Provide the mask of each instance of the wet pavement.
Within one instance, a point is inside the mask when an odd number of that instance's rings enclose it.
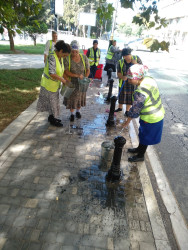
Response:
[[[128,130],[124,130],[121,135],[126,138],[127,142],[123,149],[121,164],[123,178],[119,184],[108,183],[105,179],[110,163],[106,164],[101,160],[101,144],[105,141],[112,141],[121,131],[121,124],[124,119],[123,113],[115,116],[116,126],[110,128],[105,126],[108,116],[107,110],[110,106],[103,101],[108,92],[106,85],[106,77],[104,72],[103,83],[95,81],[87,93],[87,106],[81,110],[82,118],[71,123],[69,121],[69,111],[62,105],[62,116],[63,128],[57,128],[50,125],[47,121],[47,113],[38,113],[0,157],[0,249],[41,249],[70,250],[74,249],[89,250],[106,249],[110,250],[141,249],[156,249],[138,170],[137,164],[128,163],[127,148],[132,146]],[[117,84],[115,79],[115,88],[112,92],[117,95]]]

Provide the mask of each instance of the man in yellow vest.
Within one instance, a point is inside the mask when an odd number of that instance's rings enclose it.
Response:
[[[116,65],[118,60],[117,59],[117,53],[121,52],[121,50],[117,47],[116,46],[116,40],[114,40],[113,39],[112,44],[108,49],[106,57],[106,64],[104,68],[104,70],[108,72],[108,71],[110,68],[114,71],[112,72],[116,72]]]
[[[46,42],[44,54],[44,64],[46,61],[46,59],[49,54],[50,53],[54,51],[54,45],[56,44],[57,40],[57,33],[56,31],[52,31],[52,40],[49,40]]]
[[[165,112],[162,103],[160,96],[159,90],[156,81],[151,77],[147,76],[148,69],[147,66],[136,64],[129,68],[127,75],[128,81],[132,84],[137,86],[133,94],[133,104],[127,115],[128,117],[126,121],[123,126],[127,127],[132,119],[140,116],[139,139],[139,144],[137,148],[132,148],[128,149],[128,153],[137,154],[127,159],[129,162],[133,162],[144,161],[144,155],[149,144],[150,145],[154,145],[160,143],[162,135],[163,125],[163,121]]]
[[[93,47],[88,49],[86,56],[88,57],[90,65],[90,73],[89,78],[94,78],[97,70],[97,67],[99,63],[101,51],[100,50],[98,47],[98,40],[94,40],[93,43]]]

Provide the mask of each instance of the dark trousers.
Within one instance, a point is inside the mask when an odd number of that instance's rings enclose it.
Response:
[[[94,63],[94,65],[90,66],[90,73],[89,78],[93,78],[94,79],[97,69],[97,67]]]
[[[144,145],[139,143],[138,147],[137,148],[138,155],[139,157],[143,157],[145,153],[148,146],[149,145]]]

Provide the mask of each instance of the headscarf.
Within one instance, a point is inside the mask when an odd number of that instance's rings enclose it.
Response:
[[[128,79],[138,80],[143,78],[143,77],[147,75],[149,69],[148,68],[146,65],[136,64],[135,64],[129,68],[126,76],[127,76]]]
[[[79,45],[77,41],[75,40],[73,40],[70,44],[71,49],[74,50],[79,50]]]

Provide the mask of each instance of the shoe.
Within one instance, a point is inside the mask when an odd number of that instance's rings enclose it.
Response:
[[[54,118],[54,116],[53,115],[49,115],[48,120],[49,122],[53,120]],[[56,118],[57,121],[61,122],[61,120]]]
[[[113,112],[119,112],[123,110],[120,108],[117,109]]]
[[[81,116],[80,112],[76,112],[76,118],[80,119],[81,117]]]
[[[74,120],[74,116],[75,115],[71,114],[69,119],[70,119],[71,122],[75,121]]]
[[[138,149],[136,148],[130,148],[126,151],[129,153],[138,153]]]
[[[128,112],[130,111],[126,111],[124,115],[127,117],[128,117]]]
[[[63,125],[60,121],[59,119],[53,118],[54,119],[50,121],[50,124],[57,127],[63,127]]]
[[[129,158],[128,159],[129,162],[140,162],[144,161],[144,156],[134,155],[136,156],[133,156]]]

